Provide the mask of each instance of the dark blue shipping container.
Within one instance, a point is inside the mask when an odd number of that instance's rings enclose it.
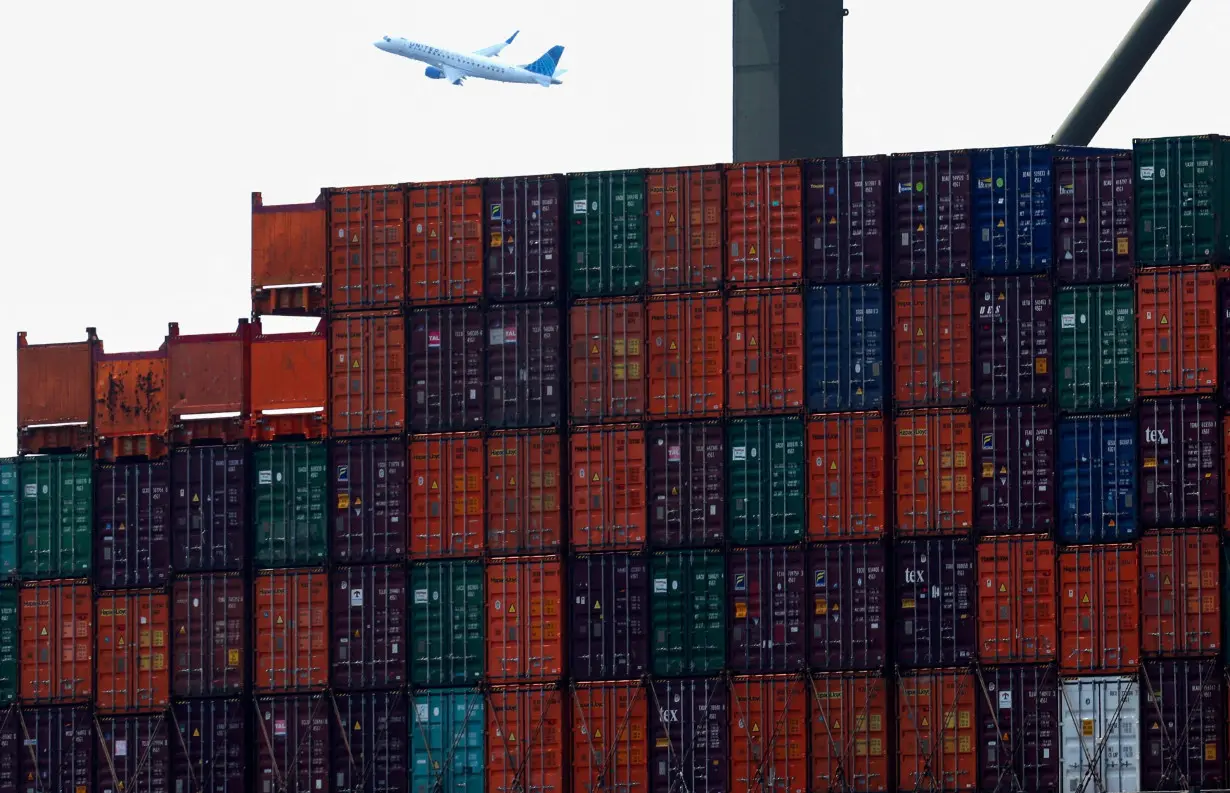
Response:
[[[1060,511],[1059,540],[1069,543],[1125,542],[1137,539],[1139,533],[1137,517],[1137,423],[1128,416],[1089,416],[1062,420],[1059,427]]]
[[[875,285],[812,286],[807,295],[806,375],[808,408],[814,412],[881,410],[884,400],[884,388],[886,317],[884,290]]]

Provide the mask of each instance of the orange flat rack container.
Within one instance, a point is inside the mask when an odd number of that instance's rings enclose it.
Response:
[[[153,459],[165,455],[169,428],[169,412],[167,382],[168,366],[167,346],[165,342],[156,350],[107,354],[100,340],[94,351],[94,425],[96,454],[100,459],[113,460],[118,457],[143,456]]]
[[[95,328],[86,328],[86,341],[30,345],[25,332],[17,333],[17,417],[20,453],[32,454],[56,451],[84,451],[93,444],[93,374],[94,348],[98,343]]]
[[[248,352],[249,331],[247,319],[239,319],[236,331],[228,333],[181,335],[178,323],[170,323],[167,337],[168,369],[167,379],[171,443],[185,444],[200,440],[217,440],[228,444],[242,439],[247,417],[248,384],[247,379],[249,369]]]
[[[254,440],[271,440],[280,437],[324,438],[326,433],[326,409],[328,398],[326,322],[321,320],[314,331],[305,333],[264,334],[259,320],[251,325],[252,338],[250,346],[250,396],[249,439]]]
[[[325,306],[323,290],[327,263],[326,219],[326,198],[323,192],[311,203],[265,206],[261,192],[252,192],[252,209],[251,294],[253,311],[257,315],[314,316],[322,314]]]

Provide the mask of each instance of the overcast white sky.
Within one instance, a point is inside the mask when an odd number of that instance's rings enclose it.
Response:
[[[25,329],[33,343],[82,339],[86,325],[96,326],[109,352],[157,348],[173,320],[187,333],[229,330],[249,311],[250,191],[262,191],[267,203],[309,201],[325,186],[717,162],[731,159],[731,13],[729,0],[357,0],[343,4],[311,0],[220,0],[206,4],[68,1],[7,4],[0,11],[0,218],[4,240],[0,300],[0,456],[15,451],[15,334]],[[844,136],[847,154],[1045,143],[1146,2],[1141,0],[846,0]],[[1224,43],[1230,24],[1230,0],[1195,0],[1093,143],[1129,147],[1133,137],[1230,131],[1230,105],[1216,89],[1230,78]],[[371,43],[387,33],[470,50],[493,43],[519,28],[523,32],[503,56],[524,64],[556,43],[565,44],[566,85],[550,88],[473,82],[459,89],[424,78],[421,66],[376,50]],[[286,319],[265,327],[289,329]]]

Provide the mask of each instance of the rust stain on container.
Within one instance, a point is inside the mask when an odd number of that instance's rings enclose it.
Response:
[[[94,420],[95,432],[100,439],[139,436],[167,436],[169,424],[167,380],[167,351],[165,342],[158,350],[141,352],[105,354],[101,341],[95,350],[94,363]]]

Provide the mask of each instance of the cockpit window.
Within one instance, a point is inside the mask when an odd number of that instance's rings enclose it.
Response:
[[[382,37],[385,42],[389,42],[391,41],[390,37],[386,35],[386,36]]]

